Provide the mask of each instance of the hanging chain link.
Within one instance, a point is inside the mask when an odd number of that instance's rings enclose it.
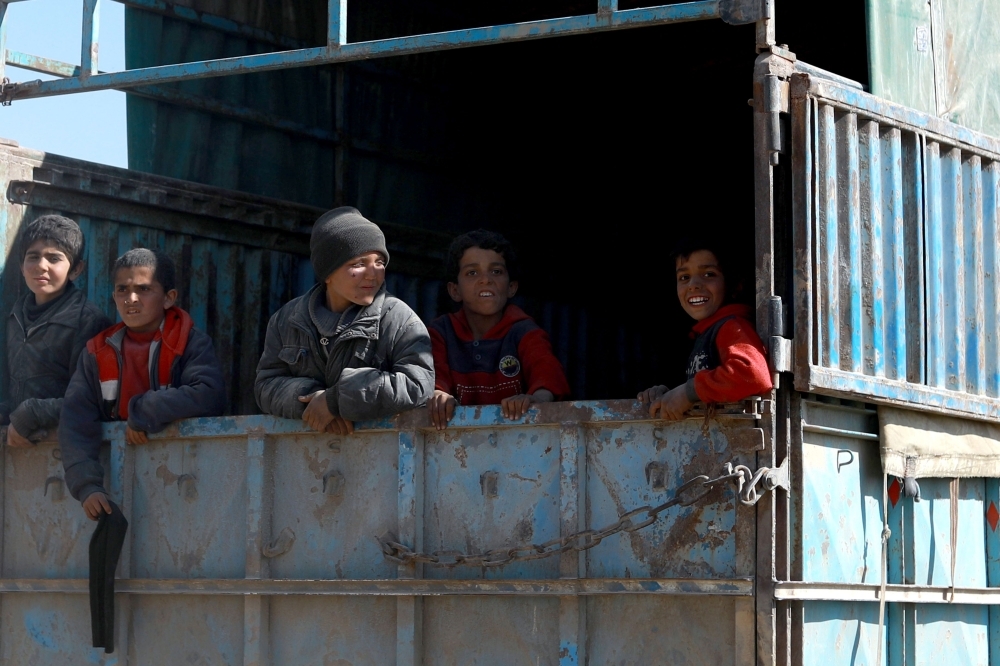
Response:
[[[389,537],[377,537],[386,560],[401,565],[421,563],[436,567],[500,567],[512,562],[541,559],[568,552],[580,552],[595,547],[605,539],[621,532],[634,532],[649,526],[658,520],[663,512],[675,506],[690,506],[705,498],[716,486],[730,481],[734,483],[740,501],[746,505],[754,505],[763,495],[757,488],[763,478],[766,491],[781,486],[787,488],[787,482],[773,481],[775,473],[785,469],[784,465],[774,470],[764,467],[754,472],[745,466],[726,462],[723,475],[713,479],[703,475],[694,477],[678,487],[672,499],[656,507],[644,506],[632,510],[620,516],[617,521],[601,529],[588,529],[541,543],[489,550],[478,555],[466,554],[456,550],[437,551],[430,553],[418,553]]]

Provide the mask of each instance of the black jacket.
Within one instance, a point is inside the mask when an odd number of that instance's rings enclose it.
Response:
[[[171,371],[170,388],[150,390],[130,399],[128,425],[136,430],[152,433],[159,432],[172,422],[186,418],[219,416],[223,414],[226,403],[226,391],[220,364],[215,354],[211,339],[203,332],[192,328],[183,354],[175,359]],[[105,492],[103,485],[104,470],[98,458],[102,435],[102,422],[117,420],[117,405],[103,400],[96,358],[91,352],[81,354],[77,369],[67,390],[59,427],[59,441],[66,483],[73,497],[83,502],[92,492]],[[120,352],[120,335],[117,342],[110,337],[106,340]],[[160,384],[153,372],[150,378],[152,386]],[[151,358],[150,367],[156,369],[156,358]]]
[[[297,398],[327,388],[327,402],[331,412],[351,421],[369,420],[389,416],[424,404],[433,392],[434,377],[430,338],[424,324],[404,302],[388,294],[383,285],[372,304],[361,309],[352,323],[328,343],[326,352],[313,310],[315,300],[323,297],[325,285],[319,284],[308,292],[284,305],[268,322],[265,347],[257,369],[254,395],[263,412],[286,418],[301,419],[306,405]]]
[[[19,298],[9,314],[7,322],[7,391],[5,403],[0,406],[0,417],[12,424],[22,436],[28,437],[41,430],[53,430],[57,426],[65,392],[87,341],[112,323],[105,314],[86,298],[85,294],[70,282],[65,293],[59,301],[43,312],[31,326],[25,326],[22,310],[27,299],[35,297],[30,291]]]

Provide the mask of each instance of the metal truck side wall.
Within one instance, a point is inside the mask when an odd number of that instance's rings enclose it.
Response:
[[[801,632],[800,653],[793,656],[793,663],[824,665],[874,663],[878,646],[879,589],[882,573],[883,480],[879,455],[877,412],[869,406],[804,395],[798,402],[799,434],[793,476],[801,480],[791,498],[793,583],[779,583],[776,597],[792,603],[793,632]],[[949,479],[920,479],[921,501],[901,496],[901,480],[888,478],[888,503],[887,604],[883,637],[883,664],[943,663],[961,665],[996,663],[1000,653],[1000,618],[989,604],[997,604],[996,588],[1000,583],[996,558],[1000,550],[997,526],[1000,487],[995,479],[962,479],[959,486],[955,578],[953,582]],[[954,601],[949,603],[952,583],[956,587]]]
[[[587,664],[628,663],[753,664],[754,510],[737,502],[730,487],[714,490],[701,504],[671,509],[647,529],[610,536],[588,551],[488,568],[394,565],[384,558],[375,536],[388,536],[416,550],[474,553],[532,543],[611,523],[631,508],[665,502],[679,484],[697,474],[717,475],[725,461],[752,464],[761,438],[754,415],[721,415],[704,434],[702,418],[667,424],[647,421],[635,403],[549,403],[518,422],[504,420],[497,406],[459,409],[448,431],[430,429],[425,409],[382,422],[362,424],[351,438],[303,431],[301,423],[257,416],[181,421],[143,447],[125,447],[121,424],[107,424],[109,490],[131,522],[117,580],[117,650],[111,657],[91,648],[87,596],[87,544],[93,527],[63,487],[61,464],[53,444],[4,452],[2,570],[0,578],[0,658],[6,663],[416,664],[473,663]]]
[[[852,395],[988,418],[1000,416],[1000,290],[995,279],[1000,270],[1000,141],[838,84],[797,74],[792,80],[796,325],[796,388]]]

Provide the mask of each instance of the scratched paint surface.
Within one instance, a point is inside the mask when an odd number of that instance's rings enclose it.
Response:
[[[135,576],[146,578],[228,578],[243,578],[245,568],[246,518],[246,440],[222,439],[209,442],[154,442],[146,446],[133,448],[135,472],[130,523],[134,556],[133,565]]]
[[[80,509],[79,505],[70,495],[62,480],[63,472],[58,449],[54,444],[41,444],[34,448],[13,452],[5,447],[3,453],[5,460],[3,497],[4,505],[4,526],[3,573],[9,577],[84,577],[88,574],[87,547],[93,526]]]
[[[803,653],[802,666],[855,666],[875,664],[878,647],[878,604],[871,603],[823,602],[804,603],[802,612],[803,622],[802,637]],[[965,662],[938,662],[956,664]]]
[[[241,597],[214,597],[193,595],[186,598],[155,596],[136,596],[132,601],[133,611],[129,647],[129,664],[157,666],[166,662],[197,665],[242,666],[244,642],[244,605]]]
[[[335,598],[313,597],[272,597],[269,603],[270,664],[350,664],[354,666],[378,666],[394,663],[396,634],[396,600],[391,597],[349,597]]]
[[[557,598],[499,598],[487,600],[482,597],[436,597],[425,599],[423,609],[426,646],[425,663],[432,664],[492,665],[500,663],[537,664],[541,666],[554,666],[559,663],[559,602]]]
[[[85,595],[65,596],[55,599],[22,594],[18,595],[4,595],[0,600],[0,661],[5,664],[28,664],[40,666],[92,665],[103,666],[116,666],[123,663],[118,652],[106,656],[103,650],[89,647],[91,638],[89,601]]]
[[[559,431],[553,427],[521,427],[517,428],[463,430],[451,429],[425,436],[424,546],[429,551],[454,549],[477,553],[492,549],[544,542],[559,536]],[[426,567],[425,574],[428,578],[478,577],[497,578],[547,578],[558,576],[559,558],[549,558],[490,569],[461,568],[453,570]]]
[[[722,474],[723,463],[734,461],[742,452],[732,450],[724,429],[714,425],[707,440],[702,433],[701,422],[690,420],[663,429],[650,424],[612,424],[587,431],[587,461],[588,523],[595,528],[614,523],[620,515],[636,507],[661,504],[671,497],[675,488],[696,475],[717,476]],[[676,507],[668,510],[659,521],[644,530],[613,536],[587,552],[588,575],[616,577],[702,577],[748,575],[736,572],[735,501],[730,491],[716,490],[708,501],[691,507]],[[663,486],[655,489],[651,465],[659,465],[665,476]]]
[[[728,599],[698,598],[606,597],[587,598],[588,659],[590,664],[613,664],[617,665],[664,664],[693,666],[734,663],[733,654],[735,648],[733,600]]]
[[[803,433],[802,474],[801,494],[796,493],[792,501],[801,504],[802,518],[800,554],[803,580],[828,582],[861,583],[879,582],[881,573],[882,489],[881,463],[877,447],[868,441],[807,431]],[[803,401],[804,421],[812,425],[862,432],[876,432],[877,421],[873,414]]]
[[[271,529],[265,540],[277,538],[283,529],[291,529],[296,537],[288,552],[270,559],[270,573],[277,578],[395,578],[395,567],[384,560],[374,537],[397,530],[397,438],[394,433],[377,433],[341,438],[330,436],[292,436],[277,438],[269,444],[268,456],[273,465]]]

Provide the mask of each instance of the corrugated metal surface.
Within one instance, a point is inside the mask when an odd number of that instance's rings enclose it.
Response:
[[[852,394],[986,417],[1000,416],[1000,303],[996,280],[1000,272],[1000,141],[851,89],[797,74],[792,83],[796,272],[796,386],[800,389]]]
[[[867,0],[871,92],[882,97],[1000,138],[1000,25],[994,18],[1000,14],[1000,0]]]
[[[460,408],[447,432],[433,431],[423,410],[382,422],[361,424],[353,437],[335,437],[302,430],[301,423],[258,416],[182,421],[143,447],[125,447],[122,424],[107,424],[109,489],[131,523],[118,574],[117,653],[108,657],[89,647],[87,598],[87,543],[93,526],[63,488],[61,464],[52,443],[3,453],[0,657],[6,663],[378,664],[513,663],[523,664],[698,663],[753,664],[754,510],[737,502],[731,489],[714,491],[705,503],[672,509],[645,530],[609,537],[591,550],[490,568],[435,569],[423,564],[397,566],[384,559],[374,535],[392,534],[402,543],[424,551],[458,549],[466,553],[541,541],[589,527],[600,527],[629,508],[663,502],[683,479],[719,471],[723,462],[754,463],[757,421],[744,415],[719,416],[705,438],[700,418],[667,425],[648,421],[634,402],[544,405],[516,424],[503,419],[497,407]],[[666,489],[647,481],[644,469],[653,461],[665,470]],[[484,488],[484,474],[495,474],[496,488]]]

